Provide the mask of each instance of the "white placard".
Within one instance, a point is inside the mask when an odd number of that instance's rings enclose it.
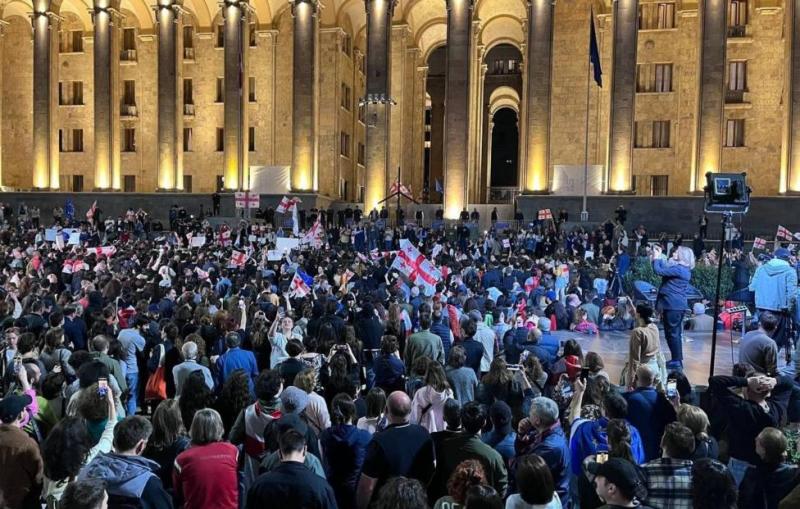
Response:
[[[300,239],[292,238],[281,237],[276,239],[276,248],[275,250],[281,253],[284,253],[298,248],[300,244]]]
[[[190,240],[190,246],[193,247],[201,247],[205,245],[206,241],[206,237],[204,235],[201,235],[197,236],[193,236]]]

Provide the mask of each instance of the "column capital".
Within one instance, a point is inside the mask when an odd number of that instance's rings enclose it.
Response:
[[[393,16],[395,8],[397,4],[397,0],[365,0],[365,9],[369,10],[371,6],[376,5],[383,3],[388,4],[386,11],[390,18]]]
[[[474,0],[445,0],[446,4],[446,7],[449,11],[452,7],[452,3],[467,3],[469,8],[472,9],[474,6]]]

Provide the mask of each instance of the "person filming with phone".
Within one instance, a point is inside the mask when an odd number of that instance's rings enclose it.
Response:
[[[692,271],[695,265],[695,259],[694,254],[690,248],[683,246],[676,248],[671,257],[667,259],[662,258],[662,250],[660,245],[654,244],[650,255],[653,269],[657,275],[663,277],[656,301],[657,307],[661,313],[666,339],[671,355],[671,359],[666,366],[668,370],[683,368],[682,338],[683,318],[685,311],[688,307],[687,294]]]

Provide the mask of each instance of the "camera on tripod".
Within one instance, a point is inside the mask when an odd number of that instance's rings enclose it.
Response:
[[[704,210],[708,213],[746,213],[750,205],[750,196],[751,190],[746,183],[746,173],[716,173],[708,172],[706,175],[707,184],[704,189],[705,199],[705,205]]]

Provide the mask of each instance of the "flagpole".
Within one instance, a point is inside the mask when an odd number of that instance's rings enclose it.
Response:
[[[582,208],[580,218],[582,222],[588,221],[589,217],[587,206],[588,182],[589,146],[589,113],[592,66],[591,57],[587,62],[586,89],[586,93],[585,134],[584,159],[583,193],[582,198]],[[594,25],[593,13],[590,9],[590,28],[588,36],[589,47],[591,48],[592,40],[592,36],[591,32]]]

